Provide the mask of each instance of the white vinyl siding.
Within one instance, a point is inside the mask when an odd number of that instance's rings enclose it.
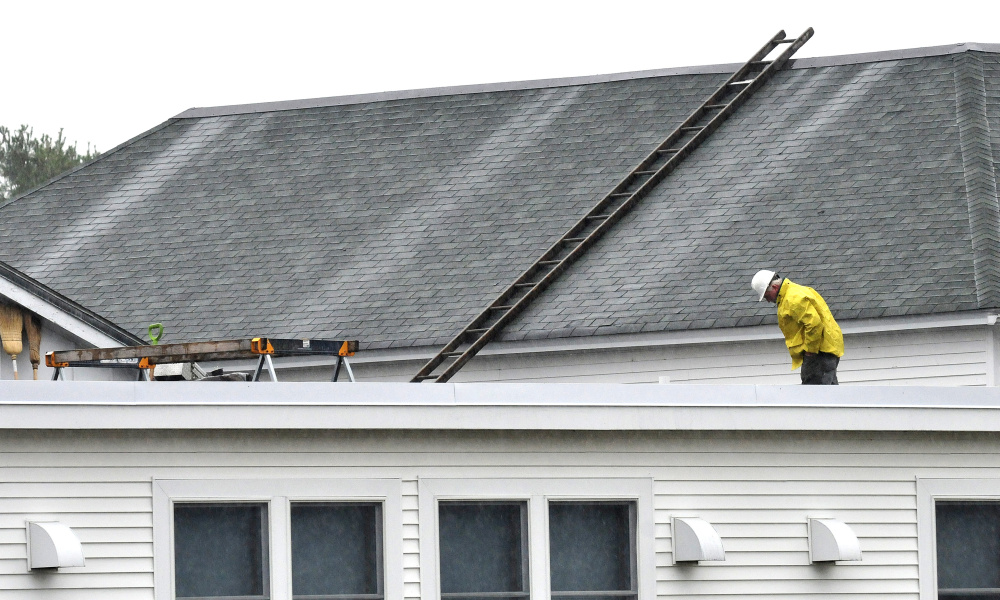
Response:
[[[942,434],[860,434],[526,433],[245,433],[148,433],[142,434],[6,433],[0,442],[0,584],[5,600],[153,598],[152,516],[151,479],[245,479],[264,480],[399,478],[402,484],[402,527],[404,599],[421,598],[418,479],[448,478],[491,481],[502,487],[504,479],[575,479],[652,478],[656,588],[658,598],[758,598],[817,599],[834,594],[840,599],[918,598],[917,477],[1000,478],[1000,442],[988,435]],[[87,566],[46,574],[27,573],[23,530],[25,520],[57,520],[73,528],[83,543]],[[726,561],[692,566],[671,566],[669,521],[673,515],[701,517],[714,525],[724,542]],[[832,517],[847,523],[858,535],[864,555],[861,563],[820,566],[808,564],[807,523],[809,517]]]
[[[633,348],[514,354],[479,354],[452,379],[456,382],[492,382],[657,383],[665,376],[672,383],[794,385],[800,382],[798,371],[791,371],[791,362],[782,340],[777,337],[768,340],[655,346]],[[981,326],[898,331],[847,335],[845,339],[846,352],[840,363],[838,374],[841,385],[983,386],[989,384],[990,367],[994,355],[989,327]],[[423,365],[423,361],[365,363],[363,350],[352,364],[358,381],[408,381]],[[289,370],[285,380],[329,380],[332,368],[323,368],[311,373],[308,369]]]

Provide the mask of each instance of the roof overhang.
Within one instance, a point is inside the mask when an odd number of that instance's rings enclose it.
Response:
[[[682,431],[1000,432],[1000,391],[996,388],[966,388],[859,386],[816,387],[731,385],[459,383],[453,384],[370,383],[60,382],[0,382],[0,429],[139,430],[209,429],[216,430],[349,430]]]
[[[142,340],[107,320],[27,276],[6,264],[0,262],[0,296],[9,300],[27,309],[69,333],[97,347],[111,347],[141,343]]]

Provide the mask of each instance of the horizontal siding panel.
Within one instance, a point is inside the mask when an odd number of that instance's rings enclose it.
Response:
[[[18,575],[0,574],[0,590],[20,590],[40,589],[45,590],[56,590],[60,589],[69,590],[129,588],[143,588],[151,591],[153,587],[153,578],[151,570],[146,573],[115,573],[89,572],[73,572],[60,570],[59,572],[47,574],[43,577],[35,577],[26,573]]]
[[[873,509],[883,510],[902,509],[916,510],[916,502],[914,497],[857,495],[853,496],[841,495],[826,495],[820,496],[783,494],[779,495],[748,494],[740,496],[694,496],[658,495],[655,503],[656,509],[668,509],[672,507],[697,507],[701,510],[716,510],[729,508],[736,504],[742,504],[750,506],[766,506],[770,509],[808,510]]]
[[[823,495],[855,495],[857,490],[858,481],[849,482],[824,480],[812,481],[775,481],[741,480],[719,481],[665,481],[659,480],[654,483],[654,490],[657,494],[666,495],[676,494],[689,495],[696,493],[721,496],[766,495],[798,495],[802,494]],[[912,498],[915,492],[915,484],[911,482],[873,481],[863,482],[866,494],[881,496],[902,496]]]
[[[108,574],[127,573],[153,573],[153,562],[151,557],[143,558],[118,557],[110,558],[93,557],[86,552],[88,548],[84,547],[85,567],[64,568],[59,570],[59,574],[95,574],[104,573]],[[27,562],[25,558],[19,559],[8,559],[0,560],[0,576],[23,574],[27,572]]]
[[[121,542],[122,543],[153,543],[152,528],[120,528],[112,527],[94,528],[81,526],[72,529],[82,543],[88,544]],[[23,521],[19,527],[0,529],[0,544],[24,544],[27,540]]]
[[[74,482],[67,483],[46,481],[42,482],[9,482],[0,482],[0,498],[28,498],[61,497],[69,493],[80,497],[103,498],[151,498],[151,484],[147,482]]]
[[[914,478],[912,473],[905,475],[894,469],[898,466],[915,467],[956,466],[947,454],[930,454],[915,452],[893,452],[891,457],[879,453],[879,442],[873,442],[869,451],[835,451],[836,443],[816,440],[817,448],[809,452],[778,452],[749,440],[745,443],[722,443],[713,438],[664,441],[662,449],[632,454],[625,447],[618,453],[594,449],[577,452],[557,452],[505,450],[500,442],[495,452],[460,452],[454,458],[436,448],[409,453],[409,470],[418,467],[435,469],[434,476],[470,467],[485,467],[497,470],[537,467],[546,469],[606,466],[615,469],[670,468],[670,479],[688,469],[706,469],[713,474],[702,479],[727,479],[726,474],[718,471],[729,467],[740,468],[729,473],[728,480],[746,479],[747,469],[754,469],[771,481],[796,480],[798,475],[784,472],[766,472],[775,468],[822,467],[829,470],[820,481],[829,477],[831,481],[885,480],[881,474],[896,473],[890,480],[901,481]],[[148,470],[161,479],[177,478],[180,473],[160,468],[166,466],[182,470],[190,478],[237,478],[250,472],[267,472],[269,477],[280,479],[289,477],[316,476],[316,468],[322,468],[328,477],[356,478],[360,472],[369,477],[393,477],[408,458],[400,453],[360,453],[356,454],[275,452],[255,454],[214,453],[212,460],[215,464],[183,467],[184,463],[200,463],[199,455],[165,454],[150,456]],[[953,451],[964,455],[960,468],[967,469],[995,466],[989,451],[971,451],[958,445]],[[108,471],[119,457],[89,453],[85,456],[64,457],[66,462],[101,461],[101,468],[81,466],[81,470],[93,469],[92,476],[99,477],[101,469]],[[34,454],[27,458],[33,462],[51,465],[62,459],[57,455]],[[122,455],[120,459],[134,468],[135,457]],[[553,476],[552,471],[545,471],[535,476]],[[851,467],[849,471],[836,472],[838,467]],[[891,468],[885,468],[886,460],[894,462]],[[373,473],[371,468],[382,468],[383,472]]]
[[[840,583],[895,580],[899,583],[917,579],[917,569],[915,565],[897,566],[869,565],[863,561],[855,563],[841,563],[834,565],[790,565],[773,567],[765,565],[730,565],[728,561],[717,563],[710,561],[699,563],[697,569],[659,568],[658,577],[661,583],[695,582],[709,584],[733,581],[746,581],[755,580],[762,583],[769,580],[773,583],[789,584],[794,583],[800,584],[799,590],[808,589],[809,585],[833,582]],[[817,579],[817,572],[823,569],[823,579]],[[823,568],[831,566],[836,568]]]
[[[697,516],[711,522],[719,529],[729,524],[776,523],[804,523],[804,518],[812,515],[819,509],[771,509],[758,505],[752,508],[730,507],[722,509],[697,509]],[[840,509],[836,511],[838,519],[855,526],[866,523],[883,524],[916,523],[916,510],[874,509],[857,510],[853,509]],[[678,512],[692,513],[694,509],[678,508]]]
[[[916,582],[903,579],[879,577],[867,580],[840,580],[833,582],[823,579],[814,579],[790,580],[782,578],[776,579],[760,579],[751,577],[747,579],[731,579],[707,581],[662,581],[657,584],[657,596],[672,597],[676,594],[698,594],[734,596],[734,590],[739,589],[739,597],[757,596],[770,597],[792,593],[810,593],[827,595],[833,593],[872,594],[897,593],[918,593]]]
[[[783,600],[871,600],[872,596],[868,592],[856,593],[847,593],[836,591],[823,591],[812,594],[792,593],[780,593],[768,594],[767,597]],[[717,600],[733,598],[733,594],[701,594],[695,595],[676,593],[671,592],[669,596],[670,600]],[[919,595],[915,592],[880,592],[878,597],[885,600],[919,600]]]
[[[51,512],[49,513],[0,513],[0,529],[24,529],[25,521],[58,521],[74,529],[78,527],[152,527],[152,517],[151,512],[143,513],[61,513]]]
[[[152,587],[148,589],[110,588],[102,588],[90,590],[80,589],[24,589],[17,590],[7,589],[3,590],[3,600],[154,600],[154,593]]]
[[[153,544],[106,543],[101,544],[90,543],[82,545],[85,558],[153,558]],[[25,559],[27,551],[26,543],[22,542],[11,544],[0,543],[0,559]]]
[[[150,497],[140,498],[92,498],[67,495],[53,498],[35,497],[6,498],[0,497],[0,512],[31,512],[35,513],[44,512],[73,512],[77,513],[98,512],[105,512],[109,509],[109,505],[113,505],[116,513],[149,513],[152,509],[152,501]]]

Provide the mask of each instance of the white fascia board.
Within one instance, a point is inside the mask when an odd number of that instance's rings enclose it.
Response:
[[[480,352],[480,356],[608,350],[665,346],[711,344],[784,339],[776,324],[747,327],[579,337],[510,342],[491,342]],[[959,313],[904,317],[892,317],[839,321],[845,336],[878,333],[994,325],[997,319],[996,313],[987,311],[972,311]],[[362,349],[349,360],[353,364],[380,363],[429,360],[440,350],[439,346],[428,347],[366,350],[362,340]],[[286,357],[275,365],[278,370],[329,365],[336,363],[336,357]],[[249,362],[239,365],[230,362],[224,365],[227,369],[252,369],[256,363]],[[204,363],[205,368],[212,368],[212,364]]]
[[[451,384],[361,383],[110,382],[0,382],[0,429],[259,429],[490,430],[681,431],[855,431],[1000,432],[1000,388],[742,386],[738,385],[513,384],[481,383]]]
[[[0,276],[0,294],[69,333],[96,347],[117,347],[123,345],[119,341],[112,338],[74,317],[7,280]]]

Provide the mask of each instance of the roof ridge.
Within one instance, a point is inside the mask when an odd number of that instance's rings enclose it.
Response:
[[[977,300],[980,307],[1000,307],[1000,205],[998,201],[997,179],[994,167],[994,158],[987,113],[984,71],[982,61],[978,55],[969,53],[956,56],[954,74],[956,101],[956,114],[969,215],[969,225],[972,241]]]
[[[172,119],[199,118],[317,108],[406,99],[575,86],[668,76],[731,73],[743,63],[724,63],[720,64],[667,68],[594,75],[437,87],[400,90],[315,98],[205,107],[192,107],[176,115]],[[810,58],[793,59],[788,62],[785,69],[802,69],[947,55],[971,51],[1000,52],[1000,44],[959,43],[947,45]]]

